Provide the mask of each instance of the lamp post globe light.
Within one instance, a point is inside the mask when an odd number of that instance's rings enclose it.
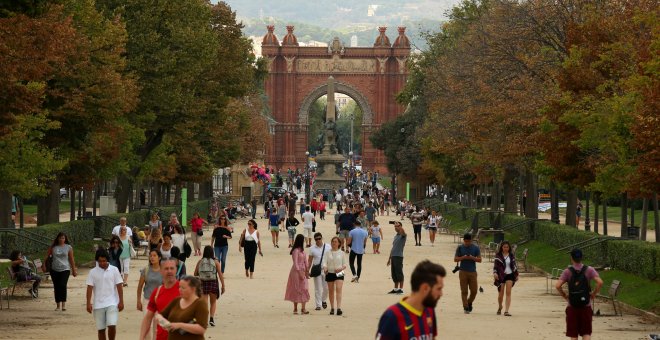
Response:
[[[310,200],[310,179],[309,166],[310,168],[309,161],[309,155],[310,155],[309,151],[305,151],[306,159],[306,170],[305,175],[306,173],[305,182],[305,191],[306,203],[309,204]]]

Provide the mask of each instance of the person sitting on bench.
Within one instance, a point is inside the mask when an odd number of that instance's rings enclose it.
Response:
[[[12,269],[16,276],[16,281],[21,282],[34,280],[33,286],[29,291],[31,295],[35,298],[38,296],[38,289],[41,281],[41,277],[35,273],[33,273],[29,265],[27,258],[19,250],[15,250],[11,252],[10,257]]]

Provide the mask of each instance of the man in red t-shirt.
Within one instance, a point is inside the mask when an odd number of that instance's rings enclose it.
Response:
[[[172,258],[161,261],[160,267],[161,274],[163,278],[163,284],[154,290],[150,296],[147,308],[147,312],[144,317],[141,325],[140,336],[140,340],[146,340],[153,320],[156,313],[159,313],[165,309],[169,304],[173,300],[180,295],[179,288],[179,281],[176,280],[176,272],[177,268],[176,259]],[[158,324],[156,340],[168,340],[168,331],[159,326]]]

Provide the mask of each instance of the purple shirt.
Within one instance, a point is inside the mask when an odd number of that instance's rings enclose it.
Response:
[[[585,274],[586,278],[590,281],[591,281],[597,277],[600,277],[598,273],[593,267],[589,266]],[[564,282],[569,282],[570,279],[572,275],[571,271],[567,268],[562,273],[559,279]],[[582,269],[584,265],[581,263],[577,264],[571,266],[577,271],[583,270]],[[587,306],[591,306],[591,300],[590,300]]]

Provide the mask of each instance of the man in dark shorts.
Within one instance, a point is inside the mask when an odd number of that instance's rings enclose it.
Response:
[[[355,216],[350,211],[349,207],[346,205],[344,212],[339,217],[338,223],[336,224],[337,228],[337,232],[339,236],[341,249],[344,251],[349,252],[348,245],[345,247],[345,241],[348,237],[349,232],[353,229],[355,221]]]
[[[403,251],[407,238],[407,234],[399,221],[395,221],[394,226],[396,233],[394,237],[393,244],[387,264],[389,267],[391,264],[391,277],[395,287],[387,294],[403,294],[403,285],[404,281],[403,266]]]
[[[446,271],[441,265],[425,260],[416,266],[411,276],[411,286],[412,292],[409,297],[405,297],[398,303],[389,307],[383,314],[380,319],[376,336],[376,340],[415,339],[433,339],[437,337],[437,323],[434,309],[443,293],[444,279]]]
[[[603,282],[596,270],[592,267],[583,265],[582,262],[583,255],[581,249],[573,249],[571,252],[571,266],[564,270],[556,284],[556,289],[560,294],[568,303],[566,310],[566,336],[576,340],[581,336],[583,340],[587,340],[591,339],[592,327],[592,301],[599,292],[603,284]],[[567,281],[569,285],[578,286],[579,279],[586,279],[586,285],[587,291],[584,293],[589,295],[587,301],[586,297],[583,305],[579,307],[574,298],[569,299],[569,295],[561,288]],[[596,282],[596,286],[594,290],[590,291],[589,283],[592,279]],[[579,292],[572,291],[569,286],[569,293],[576,296]]]
[[[421,231],[422,225],[424,221],[424,214],[420,211],[419,207],[415,207],[415,212],[413,212],[410,216],[411,221],[413,225],[414,234],[415,240],[415,246],[421,246]]]

